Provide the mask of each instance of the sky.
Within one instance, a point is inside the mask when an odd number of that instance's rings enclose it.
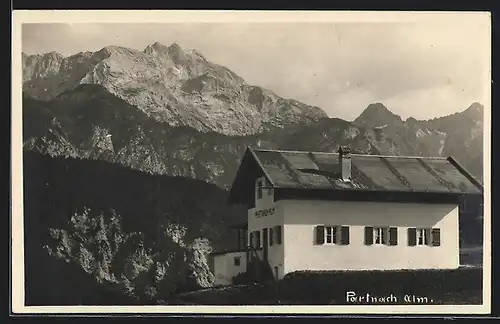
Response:
[[[282,97],[295,99],[321,108],[331,117],[353,120],[371,103],[381,102],[390,110],[404,118],[430,119],[465,110],[474,102],[489,103],[490,90],[490,34],[488,17],[456,14],[430,19],[392,22],[346,21],[254,22],[250,21],[228,22],[183,23],[178,21],[169,23],[114,23],[86,22],[23,24],[22,29],[22,52],[29,54],[57,51],[66,56],[83,51],[96,51],[107,45],[123,46],[141,50],[156,41],[168,46],[175,41],[184,49],[196,49],[212,62],[225,66],[244,78],[248,83],[270,89]]]

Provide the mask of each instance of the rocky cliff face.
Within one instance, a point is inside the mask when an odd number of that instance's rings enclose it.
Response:
[[[108,46],[94,53],[87,52],[65,57],[55,52],[42,55],[23,56],[23,89],[26,94],[39,100],[50,100],[64,92],[75,88],[81,84],[100,84],[108,91],[160,122],[165,122],[172,126],[189,126],[204,132],[213,131],[228,135],[246,135],[253,134],[275,127],[281,127],[295,123],[307,123],[326,117],[326,113],[319,108],[310,106],[294,100],[281,98],[269,90],[247,84],[243,79],[228,69],[210,62],[200,53],[194,50],[188,52],[175,43],[169,47],[156,43],[146,47],[144,51],[115,46]]]

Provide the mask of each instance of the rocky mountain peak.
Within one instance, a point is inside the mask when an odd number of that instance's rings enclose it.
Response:
[[[192,57],[181,48],[177,43],[172,43],[168,48],[168,53],[172,60],[177,64],[186,64],[188,61],[192,61],[196,59]]]
[[[153,119],[174,126],[190,126],[199,131],[213,131],[228,135],[243,135],[254,134],[272,128],[298,123],[309,123],[326,116],[323,110],[295,101],[282,98],[269,91],[262,91],[259,95],[252,92],[255,87],[250,86],[237,74],[225,67],[211,62],[194,50],[187,51],[175,42],[168,46],[155,42],[141,51],[120,46],[107,46],[94,53],[78,54],[66,58],[53,54],[56,60],[23,59],[23,91],[33,98],[44,100],[50,100],[83,84],[94,84],[103,86],[108,92],[125,101]],[[48,66],[45,61],[55,61]]]
[[[150,55],[154,53],[167,53],[168,51],[168,46],[166,46],[160,43],[160,42],[156,42],[150,45],[147,45],[143,52]]]
[[[184,52],[180,45],[178,43],[174,42],[169,46],[168,47],[169,51],[172,53],[180,52]]]
[[[48,53],[42,54],[28,55],[23,53],[22,57],[23,75],[23,82],[34,78],[36,79],[40,79],[52,76],[58,74],[62,63],[65,58],[61,53],[53,51]]]
[[[134,56],[142,52],[130,48],[119,46],[113,45],[109,45],[111,46],[106,46],[104,47],[100,50],[94,53],[94,56],[97,57],[104,59],[113,56]]]
[[[51,60],[60,61],[64,59],[64,56],[60,53],[56,51],[53,51],[46,53],[42,55],[43,60],[44,59],[48,59]]]
[[[419,121],[413,117],[409,117],[406,119],[406,123],[413,124],[417,123]]]
[[[391,112],[386,106],[379,102],[375,103],[373,103],[368,105],[362,113],[361,115],[368,115],[375,116],[380,115],[393,116],[397,116]]]
[[[178,44],[175,42],[168,46],[165,45],[159,42],[156,42],[150,45],[145,48],[143,52],[149,55],[154,55],[156,56],[160,55],[167,56],[171,59],[179,63],[188,59],[189,54]]]
[[[368,105],[365,109],[360,115],[360,116],[355,119],[354,123],[361,126],[370,127],[380,127],[390,125],[398,125],[403,123],[401,117],[393,113],[386,107],[382,103],[379,102]]]
[[[484,106],[478,102],[473,102],[470,107],[465,110],[464,113],[465,115],[472,119],[478,120],[482,120],[483,116],[484,108]]]

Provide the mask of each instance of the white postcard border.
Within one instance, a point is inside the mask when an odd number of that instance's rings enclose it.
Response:
[[[16,314],[62,314],[85,313],[99,314],[106,313],[192,313],[219,314],[223,313],[260,314],[394,314],[489,314],[491,307],[490,303],[491,295],[491,172],[490,160],[491,148],[491,88],[486,89],[484,107],[484,206],[483,281],[483,305],[389,305],[363,306],[359,305],[345,306],[308,306],[304,305],[284,306],[55,306],[24,306],[24,261],[23,196],[22,111],[22,63],[21,24],[26,23],[163,23],[223,23],[274,22],[291,23],[312,21],[317,22],[396,22],[435,21],[436,17],[441,20],[451,16],[462,15],[476,19],[487,25],[491,36],[491,16],[489,12],[417,12],[335,11],[204,11],[183,11],[169,10],[161,11],[119,10],[113,11],[101,10],[22,10],[12,12],[12,69],[11,172],[11,255],[12,291],[11,298],[12,312]],[[484,82],[491,85],[491,44],[488,53],[488,79]]]

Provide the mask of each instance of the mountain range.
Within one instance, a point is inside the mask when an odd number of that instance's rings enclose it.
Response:
[[[175,43],[169,46],[155,43],[141,51],[117,46],[108,46],[96,52],[84,52],[66,57],[56,52],[33,55],[23,54],[23,143],[25,154],[25,220],[33,234],[29,236],[33,260],[55,260],[64,260],[80,269],[77,276],[89,276],[115,294],[143,302],[166,300],[169,293],[186,285],[203,287],[210,283],[205,262],[207,250],[227,245],[226,226],[245,218],[244,208],[225,206],[225,198],[247,146],[274,149],[320,151],[335,151],[339,145],[349,145],[354,153],[424,156],[453,156],[481,181],[483,177],[483,106],[479,103],[464,104],[463,112],[429,120],[403,119],[389,110],[381,103],[372,103],[353,121],[331,118],[321,109],[292,99],[282,98],[270,90],[249,84],[241,77],[227,68],[211,62],[196,50],[185,50]],[[184,279],[166,277],[168,266],[176,265]],[[159,236],[152,231],[160,218],[170,226]],[[161,279],[145,282],[139,274],[155,278],[155,272],[173,284],[165,288]],[[193,199],[192,193],[203,196],[212,191],[216,203]],[[62,299],[83,301],[83,297],[64,295],[51,296],[55,303]],[[174,255],[161,254],[166,240]],[[44,279],[33,270],[31,282],[40,282]],[[167,204],[161,203],[155,190],[163,191]],[[46,298],[35,294],[30,297],[34,304]],[[178,226],[186,230],[182,241],[178,239]],[[89,291],[90,302],[101,303]],[[122,265],[115,270],[110,270],[115,261]],[[130,200],[128,205],[121,203],[121,199]],[[127,223],[137,226],[119,227]],[[85,250],[73,246],[88,246]],[[92,232],[82,230],[90,226]]]
[[[110,93],[124,100],[155,120],[167,123],[172,126],[190,126],[200,131],[214,131],[229,135],[243,135],[254,134],[267,129],[284,126],[291,123],[314,121],[327,115],[320,108],[309,106],[294,100],[284,99],[265,89],[247,84],[243,79],[225,67],[210,62],[198,51],[186,51],[175,43],[167,47],[155,42],[141,51],[115,46],[108,46],[94,53],[86,52],[66,57],[54,52],[42,55],[23,55],[23,90],[33,98],[49,100],[82,84],[100,84]]]

